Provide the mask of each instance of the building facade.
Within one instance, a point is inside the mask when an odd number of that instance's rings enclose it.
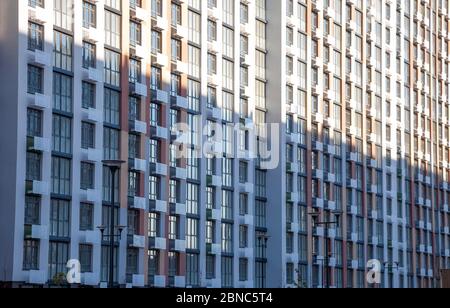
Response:
[[[115,283],[125,287],[323,288],[406,287],[423,288],[440,286],[440,272],[450,266],[449,107],[449,1],[347,0],[281,0],[186,0],[0,0],[0,43],[1,159],[3,170],[0,176],[0,282],[10,285],[52,285],[64,278],[69,260],[79,260],[82,286],[106,286],[109,273],[109,217],[114,210],[118,236],[114,246]],[[125,160],[113,189],[109,171],[103,160]],[[366,276],[379,267],[380,279],[374,284]],[[118,198],[111,200],[111,188]]]

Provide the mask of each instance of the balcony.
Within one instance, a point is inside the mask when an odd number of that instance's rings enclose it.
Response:
[[[136,120],[133,120],[129,121],[129,127],[131,132],[147,135],[147,123],[142,121]]]
[[[47,240],[48,240],[49,236],[49,227],[45,225],[25,225],[24,228],[24,238],[26,239]]]
[[[168,104],[169,100],[169,96],[168,92],[158,89],[154,90],[151,90],[151,98],[152,102],[162,103],[163,104]]]
[[[129,288],[141,288],[145,287],[145,280],[144,275],[133,274],[128,277],[127,278],[127,283],[126,287]]]
[[[159,250],[166,250],[167,248],[167,242],[165,238],[155,237],[157,238],[149,238],[149,248],[151,248]]]
[[[206,209],[206,216],[207,220],[209,220],[220,221],[222,216],[221,211],[220,209]]]
[[[358,181],[354,179],[348,179],[346,185],[348,188],[357,189],[358,189]]]
[[[324,204],[324,208],[330,211],[335,211],[337,209],[336,202],[332,201],[328,201],[327,199]]]
[[[103,33],[98,28],[90,27],[88,29],[84,29],[83,27],[82,34],[83,40],[93,42],[95,43],[100,41],[104,38]]]
[[[152,21],[151,23],[152,29],[163,31],[168,29],[168,23],[167,19],[160,16],[156,16],[158,17],[152,17]]]
[[[36,93],[34,94],[27,94],[27,100],[29,105],[38,109],[49,109],[51,106],[51,97],[40,93]]]
[[[290,222],[288,223],[286,223],[286,230],[289,232],[298,233],[300,229],[300,227],[298,223],[294,223]]]
[[[178,252],[182,252],[182,253],[186,252],[186,241],[184,240],[171,240],[170,243],[170,250]]]
[[[214,107],[212,108],[207,108],[207,112],[208,118],[218,121],[221,121],[222,119],[222,110],[219,108]]]
[[[312,176],[315,178],[319,179],[323,179],[324,174],[323,170],[322,170],[315,168],[312,172]]]
[[[142,197],[134,196],[129,196],[128,199],[128,204],[131,209],[142,210],[146,210],[146,199]]]
[[[176,73],[183,74],[187,74],[188,72],[188,65],[185,63],[181,61],[176,61],[176,63],[172,64],[172,71]]]
[[[358,207],[354,205],[348,205],[347,208],[347,214],[356,215],[358,215]]]
[[[101,242],[101,234],[99,230],[94,230],[96,231],[84,231],[80,232],[80,243],[92,245],[99,245]]]
[[[286,172],[294,173],[298,173],[299,171],[299,165],[295,163],[291,162],[287,162],[286,165]]]
[[[167,176],[168,174],[168,166],[164,164],[158,163],[151,163],[150,166],[150,172],[152,175],[161,176]]]
[[[129,159],[129,168],[132,170],[140,172],[146,172],[147,170],[147,163],[145,160],[136,158],[133,158]]]
[[[214,187],[221,187],[222,185],[222,178],[220,176],[214,175],[207,175],[207,186]]]
[[[324,148],[324,146],[322,142],[316,141],[312,141],[312,146],[313,150],[319,151],[322,152]]]
[[[348,161],[357,162],[358,160],[358,153],[350,152],[351,153],[347,153],[346,156]]]
[[[347,265],[348,268],[353,269],[355,270],[359,268],[359,264],[358,260],[348,260]]]
[[[129,83],[129,90],[132,95],[135,95],[143,97],[147,97],[147,93],[148,89],[146,85],[139,82],[135,82],[133,83]]]
[[[50,152],[51,148],[49,139],[40,137],[36,137],[28,136],[27,139],[27,150],[29,151],[42,152]]]
[[[221,253],[221,245],[219,244],[215,244],[207,243],[206,246],[206,253],[210,255],[220,255]]]
[[[176,96],[171,96],[170,99],[172,107],[180,109],[188,109],[188,102],[186,97],[183,97],[178,95]]]
[[[172,36],[181,39],[183,39],[188,37],[188,31],[187,27],[181,26],[182,25],[178,25],[175,27],[172,26]]]
[[[102,71],[99,71],[101,70],[94,68],[90,67],[86,69],[83,69],[83,80],[95,83],[101,83],[103,79],[102,78]]]
[[[320,237],[324,237],[325,231],[323,227],[314,227],[313,230],[314,235]]]
[[[155,53],[157,54],[153,54],[151,58],[151,61],[153,65],[161,67],[167,67],[169,62],[169,60],[167,56],[161,53]]]
[[[246,214],[248,215],[240,216],[239,220],[241,225],[252,226],[254,225],[254,216],[252,215]]]
[[[299,198],[299,194],[297,193],[291,192],[287,192],[286,195],[286,200],[287,202],[298,203],[300,199]]]
[[[313,198],[312,203],[313,201],[313,207],[321,209],[325,208],[324,207],[324,200],[321,198]]]
[[[141,249],[145,248],[145,238],[144,236],[136,235],[128,235],[127,241],[128,245],[128,247],[136,248],[140,248]]]
[[[97,203],[102,201],[102,192],[99,190],[92,189],[89,189],[85,190],[80,190],[80,199],[84,202],[93,203]]]
[[[377,246],[379,243],[378,238],[377,236],[373,236],[369,238],[369,244],[372,245]]]
[[[186,286],[186,278],[183,276],[178,276],[174,277],[174,287],[177,288],[185,288]]]
[[[45,196],[49,194],[49,185],[47,182],[39,181],[34,181],[36,180],[28,181],[27,179],[26,184],[26,193],[29,194]]]
[[[238,253],[240,258],[252,259],[253,257],[253,252],[254,252],[253,248],[239,248],[239,249]]]
[[[43,285],[47,283],[47,273],[46,271],[42,271],[33,270],[29,271],[28,279],[28,283],[32,285]]]
[[[134,9],[130,10],[130,12],[131,18],[132,18],[138,21],[145,21],[149,19],[149,15],[150,15],[148,11],[140,7],[136,6]]]
[[[81,273],[81,284],[85,286],[90,286],[94,287],[98,286],[99,282],[100,279],[98,274],[94,273]]]
[[[150,138],[154,139],[163,140],[168,140],[169,136],[169,132],[167,128],[159,126],[155,126],[151,125],[150,130]]]
[[[218,47],[217,43],[213,42],[208,42],[207,45],[208,51],[211,53],[216,54],[220,52],[219,45]]]
[[[82,149],[81,154],[81,158],[83,161],[95,163],[96,162],[98,162],[102,160],[102,151],[100,150],[90,148],[88,149]]]
[[[152,211],[162,213],[167,213],[168,211],[168,204],[166,201],[160,200],[150,200],[149,203],[149,211]]]
[[[166,287],[166,278],[165,276],[157,275],[158,276],[154,276],[154,278],[152,286],[156,287],[157,288],[162,288]]]
[[[28,63],[43,68],[51,66],[52,59],[51,54],[50,52],[41,51],[36,49],[35,51],[28,51]]]
[[[180,180],[186,180],[187,178],[187,169],[178,167],[171,167],[170,171],[171,177],[172,178]]]
[[[83,108],[82,111],[82,117],[84,121],[90,122],[96,124],[94,123],[99,123],[103,122],[103,111],[99,110],[95,108],[89,108],[87,109]]]
[[[170,211],[171,215],[186,216],[186,205],[182,203],[170,203]]]

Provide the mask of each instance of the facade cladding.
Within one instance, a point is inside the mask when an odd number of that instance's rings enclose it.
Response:
[[[123,235],[115,241],[115,281],[123,287],[284,287],[439,287],[441,271],[450,266],[449,107],[449,4],[447,0],[320,0],[171,0],[0,0],[0,69],[2,161],[0,223],[0,281],[12,285],[45,285],[57,282],[67,270],[66,264],[71,258],[81,261],[81,285],[104,286],[108,280],[110,243],[99,230],[100,225],[109,230],[109,216],[113,208]],[[109,170],[101,164],[104,159],[125,160],[114,188],[119,199],[112,205]],[[380,284],[369,284],[367,261],[377,259],[381,268]],[[267,167],[261,154],[267,145],[271,145],[272,157],[279,157],[275,166]],[[187,142],[181,143],[176,123],[187,123]],[[217,156],[194,156],[206,141],[210,141],[206,152]],[[263,123],[280,124],[269,135]],[[222,132],[217,142],[214,127]],[[261,132],[255,142],[253,131]]]

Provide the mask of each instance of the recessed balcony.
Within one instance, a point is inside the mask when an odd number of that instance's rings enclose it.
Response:
[[[28,194],[45,196],[49,194],[49,183],[42,181],[31,180],[27,180],[26,183],[26,193]]]
[[[139,248],[141,249],[145,248],[145,238],[144,236],[136,235],[128,235],[127,242],[129,247],[135,248]]]
[[[168,211],[168,205],[167,201],[159,200],[150,200],[149,203],[149,210],[161,213],[167,213]]]
[[[51,66],[51,61],[52,57],[50,52],[48,52],[36,49],[37,50],[32,51],[28,51],[28,63],[43,68]]]
[[[28,224],[24,226],[24,238],[27,239],[44,240],[48,240],[49,236],[49,226],[45,225],[28,225]]]
[[[29,136],[27,138],[27,150],[29,151],[42,152],[50,152],[51,148],[50,141],[48,138],[37,137]]]
[[[51,106],[51,98],[50,96],[39,93],[34,93],[36,94],[27,94],[27,96],[28,104],[31,106],[42,110],[43,109],[49,109]]]
[[[128,199],[128,204],[131,209],[142,210],[146,210],[146,199],[142,197],[134,196],[129,196]]]

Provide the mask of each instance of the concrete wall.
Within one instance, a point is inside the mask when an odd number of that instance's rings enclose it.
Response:
[[[2,123],[2,128],[0,131],[0,164],[1,168],[0,177],[0,281],[8,282],[12,280],[14,258],[14,225],[12,226],[15,220],[15,196],[17,187],[16,182],[17,150],[18,141],[17,126],[18,106],[17,102],[18,96],[18,45],[19,41],[18,30],[18,1],[0,0],[0,70],[3,74],[0,74],[0,123]]]

